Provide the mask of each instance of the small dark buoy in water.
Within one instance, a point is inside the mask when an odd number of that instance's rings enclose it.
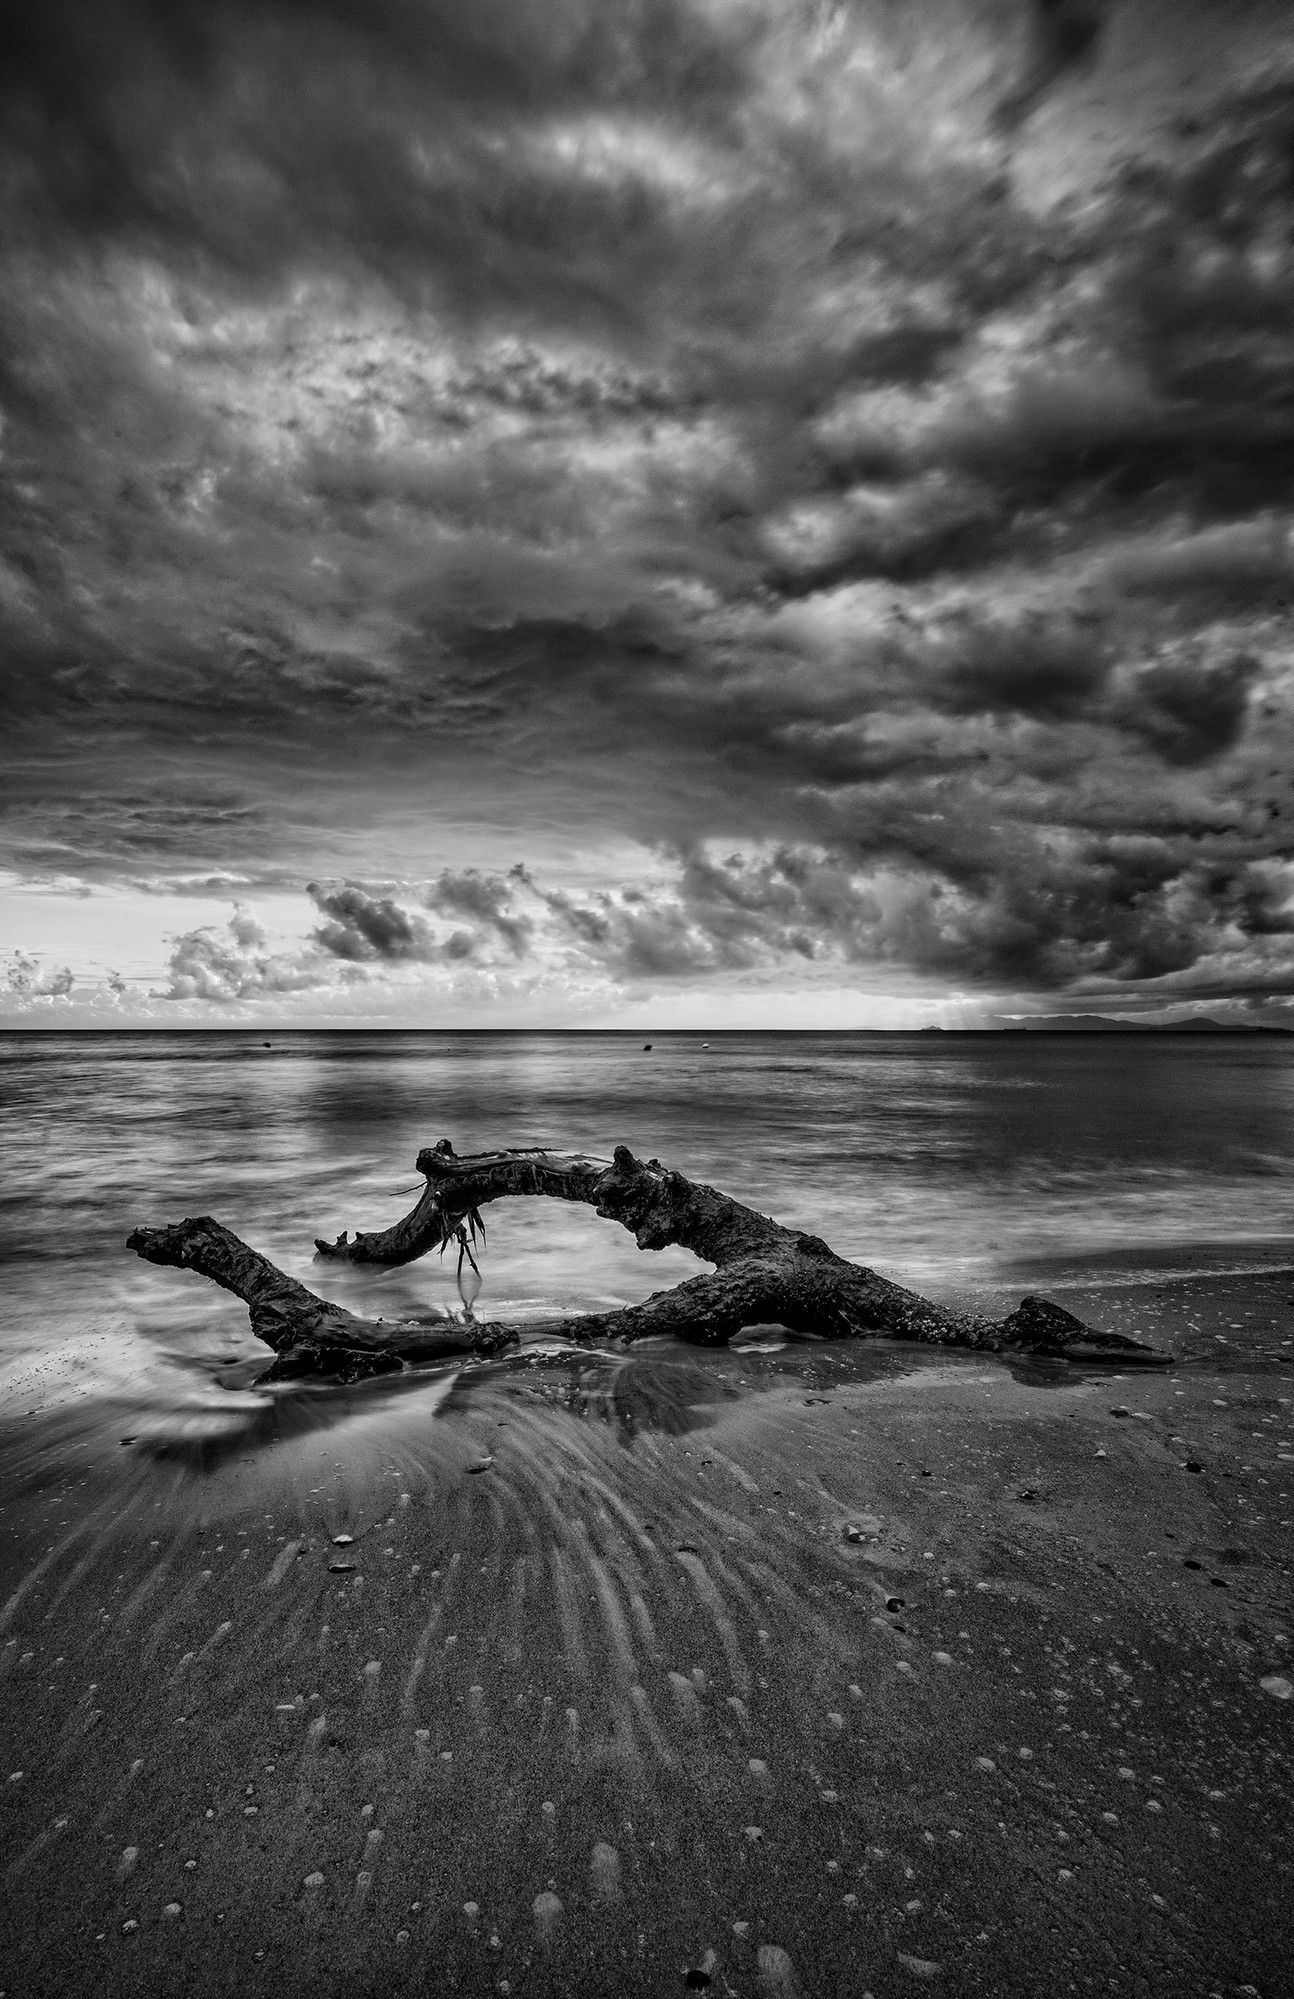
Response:
[[[650,1052],[652,1049],[652,1043],[647,1043],[643,1045],[644,1052]]]

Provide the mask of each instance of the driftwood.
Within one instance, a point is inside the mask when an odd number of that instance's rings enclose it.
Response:
[[[440,1317],[388,1321],[365,1319],[317,1296],[212,1218],[198,1216],[164,1228],[137,1228],[127,1239],[127,1246],[150,1262],[195,1270],[247,1302],[253,1333],[275,1351],[276,1361],[261,1379],[282,1379],[313,1374],[344,1381],[397,1370],[407,1361],[493,1353],[516,1341],[515,1330],[470,1323],[459,1325]]]
[[[538,1150],[512,1150],[457,1157],[447,1139],[417,1156],[427,1186],[413,1211],[386,1231],[316,1242],[319,1258],[390,1267],[457,1242],[461,1261],[482,1229],[480,1208],[501,1197],[539,1195],[586,1203],[631,1231],[641,1249],[684,1246],[715,1269],[630,1307],[515,1326],[491,1321],[367,1320],[319,1298],[210,1218],[191,1219],[163,1229],[136,1229],[126,1244],[150,1261],[196,1270],[247,1301],[253,1330],[277,1355],[269,1379],[314,1373],[345,1380],[452,1353],[494,1354],[518,1341],[522,1330],[586,1345],[669,1334],[698,1345],[720,1346],[751,1325],[776,1324],[803,1338],[891,1337],[994,1351],[1015,1350],[1080,1359],[1162,1362],[1168,1357],[1129,1338],[1095,1330],[1049,1300],[1028,1296],[1001,1322],[944,1308],[838,1256],[819,1238],[786,1228],[718,1191],[618,1147],[611,1162]]]

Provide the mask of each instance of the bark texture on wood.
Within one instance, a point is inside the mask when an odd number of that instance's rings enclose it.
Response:
[[[388,1230],[316,1243],[320,1258],[391,1267],[450,1243],[479,1221],[479,1208],[503,1197],[534,1195],[583,1202],[628,1229],[644,1250],[679,1244],[715,1269],[619,1311],[528,1322],[525,1330],[585,1344],[669,1334],[699,1345],[722,1345],[749,1325],[778,1324],[805,1338],[894,1337],[993,1351],[1012,1349],[1057,1355],[1161,1362],[1169,1358],[1131,1339],[1095,1330],[1049,1300],[1029,1296],[1001,1322],[945,1308],[839,1256],[818,1238],[783,1226],[716,1190],[618,1146],[611,1162],[539,1149],[508,1150],[458,1157],[446,1139],[417,1156],[427,1186],[413,1210]],[[521,1328],[499,1322],[367,1321],[320,1299],[207,1217],[164,1229],[137,1229],[127,1244],[152,1261],[196,1269],[248,1301],[253,1331],[279,1355],[271,1374],[327,1373],[347,1379],[451,1351],[492,1354],[517,1341]]]
[[[276,1361],[262,1379],[285,1379],[313,1374],[344,1381],[399,1369],[405,1361],[493,1353],[516,1338],[499,1328],[472,1324],[458,1326],[443,1319],[367,1320],[315,1295],[210,1217],[197,1217],[163,1228],[137,1228],[127,1239],[127,1246],[149,1262],[195,1270],[247,1302],[253,1333],[275,1351]]]

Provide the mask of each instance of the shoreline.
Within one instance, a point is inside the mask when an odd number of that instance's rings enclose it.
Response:
[[[1290,1572],[1294,1447],[1289,1364],[1221,1344],[1289,1299],[1272,1274],[1122,1298],[1154,1333],[1188,1304],[1197,1322],[1170,1370],[1098,1369],[879,1343],[777,1347],[748,1358],[658,1348],[629,1356],[521,1356],[395,1401],[352,1391],[269,1444],[234,1447],[202,1477],[176,1455],[73,1465],[9,1498],[0,1621],[8,1786],[6,1999],[38,1993],[194,1991],[556,1993],[709,1989],[736,1994],[988,1993],[1279,1990],[1291,1943],[1291,1702],[1261,1685],[1294,1680]],[[9,1440],[33,1464],[34,1442],[12,1421]]]

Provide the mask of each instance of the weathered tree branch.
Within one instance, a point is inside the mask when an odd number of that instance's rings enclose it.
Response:
[[[197,1217],[161,1229],[137,1228],[127,1239],[127,1246],[150,1262],[195,1270],[247,1302],[253,1333],[275,1351],[276,1362],[263,1379],[282,1379],[314,1374],[345,1381],[399,1369],[405,1361],[493,1353],[517,1338],[510,1330],[475,1324],[458,1326],[443,1319],[368,1320],[318,1297],[210,1217]]]
[[[316,1242],[320,1257],[388,1267],[405,1263],[479,1225],[479,1208],[504,1196],[538,1195],[583,1202],[628,1229],[644,1250],[682,1245],[716,1268],[626,1309],[527,1324],[526,1330],[584,1344],[669,1334],[700,1345],[722,1345],[750,1325],[775,1323],[803,1337],[842,1338],[869,1336],[904,1338],[990,1351],[1013,1349],[1065,1356],[1163,1362],[1169,1357],[1124,1336],[1097,1331],[1048,1300],[1029,1296],[1001,1322],[939,1306],[836,1254],[821,1239],[789,1229],[704,1184],[693,1183],[654,1160],[641,1162],[621,1146],[610,1162],[531,1149],[456,1157],[447,1139],[417,1156],[428,1185],[413,1211],[386,1231]],[[404,1361],[457,1352],[494,1353],[518,1340],[518,1326],[472,1321],[452,1330],[443,1320],[371,1321],[318,1298],[208,1217],[164,1229],[136,1229],[127,1244],[151,1261],[198,1270],[248,1302],[253,1331],[277,1352],[272,1377],[318,1372],[345,1379],[399,1367]]]
[[[792,1232],[708,1186],[692,1183],[653,1160],[641,1163],[624,1147],[617,1147],[612,1163],[582,1155],[561,1155],[542,1149],[510,1150],[458,1157],[447,1139],[418,1153],[416,1168],[428,1183],[414,1210],[391,1227],[375,1234],[340,1235],[333,1244],[316,1238],[319,1256],[388,1267],[409,1262],[452,1239],[463,1220],[491,1201],[508,1196],[539,1195],[593,1205],[599,1215],[617,1221],[631,1231],[642,1249],[659,1249],[676,1243],[721,1268],[763,1250],[779,1248],[795,1239]]]

